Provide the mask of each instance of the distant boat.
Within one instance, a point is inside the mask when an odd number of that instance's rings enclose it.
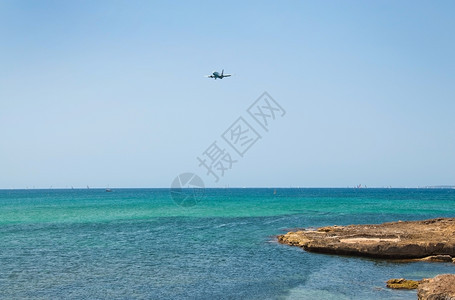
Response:
[[[108,192],[112,192],[112,189],[108,188],[104,191]]]

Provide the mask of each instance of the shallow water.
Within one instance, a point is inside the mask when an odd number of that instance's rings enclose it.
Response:
[[[401,220],[412,220],[455,215],[455,190],[383,189],[275,189],[236,189],[208,189],[204,198],[194,207],[180,207],[174,203],[168,189],[118,189],[110,193],[92,190],[38,190],[0,191],[0,298],[8,299],[89,298],[135,298],[158,299],[180,298],[197,299],[416,299],[416,291],[398,291],[385,288],[385,281],[392,278],[420,279],[442,273],[455,273],[455,265],[448,263],[398,263],[390,261],[307,253],[298,248],[277,244],[274,236],[295,228],[382,222]]]

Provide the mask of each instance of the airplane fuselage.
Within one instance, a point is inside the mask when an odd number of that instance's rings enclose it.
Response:
[[[223,79],[224,76],[220,75],[219,72],[213,72],[213,74],[212,74],[216,80],[218,77],[219,79]]]
[[[215,80],[218,79],[223,79],[225,77],[229,77],[232,75],[228,74],[224,74],[224,69],[221,73],[221,75],[219,72],[215,71],[212,73],[213,74],[205,77],[214,78]]]

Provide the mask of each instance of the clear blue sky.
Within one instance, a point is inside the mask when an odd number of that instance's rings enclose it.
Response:
[[[372,186],[414,187],[428,185],[455,185],[455,35],[455,1],[89,1],[1,1],[0,6],[0,188],[97,187],[168,187],[175,176],[183,172],[196,172],[208,186],[258,186],[343,187],[361,184]],[[239,116],[248,117],[246,110],[266,90],[286,111],[286,115],[274,122],[268,133],[260,132],[262,137],[216,184],[196,160],[215,140],[221,145],[221,135]],[[234,77],[216,81],[202,76],[223,68]]]

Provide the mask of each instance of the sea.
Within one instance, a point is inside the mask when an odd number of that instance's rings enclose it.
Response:
[[[365,224],[455,216],[455,189],[359,189],[271,188],[207,189],[190,205],[182,206],[168,189],[113,189],[109,192],[103,189],[0,190],[0,299],[417,299],[416,291],[386,289],[386,281],[391,278],[421,279],[443,273],[455,273],[455,263],[410,262],[310,253],[298,248],[277,243],[276,236],[292,230],[332,225]]]

